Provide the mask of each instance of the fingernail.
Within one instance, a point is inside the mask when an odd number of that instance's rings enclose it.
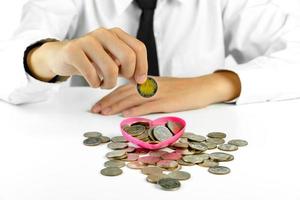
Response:
[[[109,114],[111,112],[111,108],[109,107],[107,108],[106,108],[101,112],[104,114]]]
[[[94,113],[99,113],[101,110],[101,106],[99,104],[95,104],[92,108],[91,111]]]
[[[141,84],[145,82],[147,77],[146,75],[139,75],[141,76],[137,76],[136,81]]]

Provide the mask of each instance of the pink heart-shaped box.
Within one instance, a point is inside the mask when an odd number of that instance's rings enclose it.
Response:
[[[143,148],[152,150],[159,149],[166,147],[174,143],[181,137],[184,132],[185,127],[186,123],[183,119],[176,117],[168,116],[170,117],[163,117],[153,120],[148,119],[144,118],[129,118],[122,121],[120,125],[121,130],[122,134],[126,139],[127,140]],[[169,121],[171,121],[179,123],[182,125],[182,129],[180,130],[176,133],[170,138],[169,139],[156,144],[151,144],[140,140],[134,137],[127,133],[123,130],[123,126],[130,125],[137,122],[147,122],[151,125],[149,126],[152,127],[160,125],[164,125]]]

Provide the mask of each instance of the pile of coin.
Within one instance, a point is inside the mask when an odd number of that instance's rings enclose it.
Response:
[[[241,147],[248,145],[247,141],[238,139],[231,140],[225,143],[226,134],[219,132],[212,132],[206,135],[207,137],[197,134],[189,132],[185,132],[177,142],[167,148],[156,150],[149,150],[134,146],[135,145],[129,143],[123,136],[118,136],[111,138],[111,142],[106,146],[113,151],[109,151],[106,155],[107,160],[104,164],[104,168],[99,172],[105,176],[117,176],[122,174],[123,172],[122,168],[126,166],[131,169],[140,170],[146,177],[146,181],[158,185],[161,189],[170,191],[179,189],[181,186],[181,182],[190,179],[191,175],[186,171],[181,170],[183,166],[198,166],[207,168],[209,173],[217,175],[222,175],[229,174],[230,170],[228,167],[219,165],[221,163],[228,162],[234,160],[234,156],[226,152],[236,151]],[[136,124],[135,126],[139,126],[142,124]],[[146,127],[145,123],[142,127]],[[95,138],[94,134],[91,138]],[[217,149],[220,151],[213,151]]]
[[[165,125],[160,125],[153,127],[150,128],[150,126],[148,122],[137,122],[123,127],[123,130],[132,136],[136,138],[145,142],[152,143],[158,143],[169,139],[174,136],[173,135],[177,133],[183,128],[181,124],[172,121],[168,121]]]
[[[85,137],[87,138],[83,141],[84,145],[89,146],[95,146],[106,143],[110,142],[110,138],[106,136],[103,136],[102,133],[95,131],[91,131],[93,132],[88,132],[84,133],[84,137]]]

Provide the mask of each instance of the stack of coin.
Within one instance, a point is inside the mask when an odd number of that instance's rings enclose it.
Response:
[[[95,131],[91,131],[93,132],[88,132],[84,133],[84,137],[86,137],[86,138],[83,142],[84,145],[89,146],[98,146],[98,145],[110,142],[110,138],[106,136],[103,136],[102,133]]]
[[[157,185],[164,190],[178,190],[181,186],[181,182],[190,179],[191,175],[186,171],[182,171],[182,166],[200,166],[208,169],[209,173],[217,175],[224,175],[230,173],[230,169],[225,166],[220,166],[219,163],[224,163],[234,160],[234,156],[226,152],[239,150],[237,148],[248,145],[247,141],[238,139],[231,140],[225,143],[226,133],[214,132],[207,134],[207,137],[197,134],[189,132],[185,132],[179,140],[174,144],[167,148],[156,150],[149,150],[137,147],[130,143],[122,136],[116,136],[111,138],[111,142],[107,145],[112,151],[108,152],[106,156],[108,160],[104,164],[104,168],[99,172],[105,176],[117,176],[122,174],[123,172],[122,168],[126,166],[131,169],[140,170],[146,177],[146,181]],[[130,125],[134,128],[125,128],[133,135],[137,136],[149,129],[149,124],[144,122],[141,122]],[[89,138],[96,138],[101,136],[94,134],[86,134],[84,135],[94,136]],[[170,124],[165,127],[172,133],[169,128]],[[217,149],[220,151],[213,151]]]
[[[170,121],[164,125],[160,125],[153,127],[150,128],[150,126],[148,122],[137,122],[133,124],[129,125],[123,127],[123,130],[132,136],[145,142],[154,143],[158,143],[167,140],[180,131],[183,127],[179,123]]]

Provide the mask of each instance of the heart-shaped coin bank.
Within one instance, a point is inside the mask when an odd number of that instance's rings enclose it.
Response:
[[[170,117],[163,117],[153,120],[148,119],[144,118],[129,118],[122,121],[120,125],[121,130],[122,134],[128,141],[141,147],[147,149],[155,150],[156,149],[160,149],[168,146],[174,143],[181,137],[184,132],[185,127],[186,123],[183,119],[176,117],[168,116]],[[158,127],[162,129],[163,130],[157,130],[155,133],[157,138],[159,138],[159,141],[155,143],[151,142],[142,141],[139,137],[134,137],[135,136],[131,131],[131,135],[129,132],[129,129],[125,129],[136,124],[144,124],[145,126],[149,126],[148,128],[150,129],[154,129]],[[167,128],[167,134],[171,126],[172,132],[171,130],[172,136],[168,137],[164,140],[165,135],[163,126]],[[167,127],[167,122],[169,125],[169,129]],[[140,130],[134,130],[136,132]],[[140,134],[141,133],[137,133],[137,135]],[[143,128],[142,130],[139,131],[143,131]]]

